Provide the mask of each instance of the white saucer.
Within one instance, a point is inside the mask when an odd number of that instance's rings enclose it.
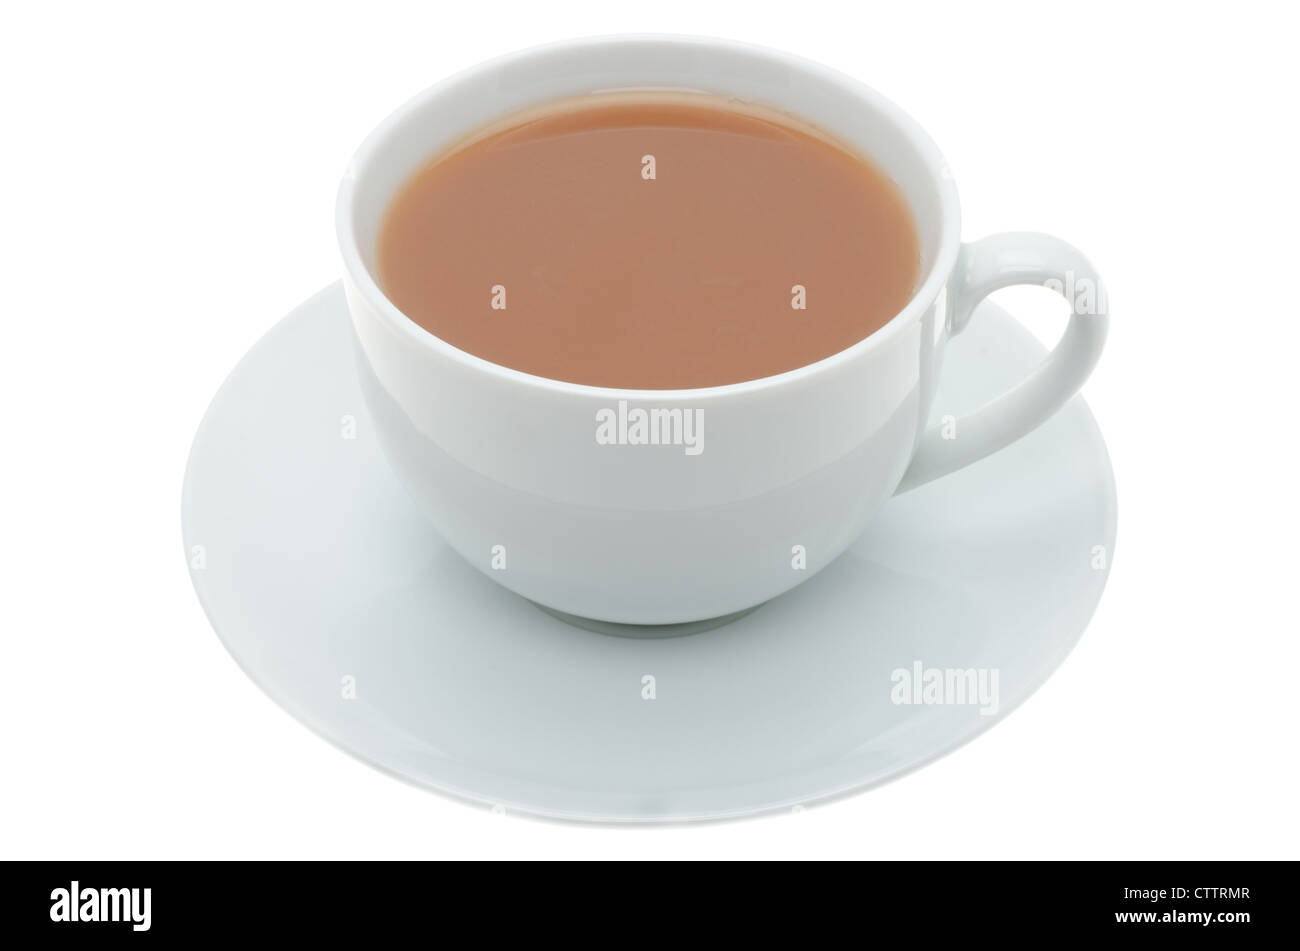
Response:
[[[805,804],[877,784],[953,749],[1004,717],[1048,678],[1078,640],[1104,589],[1115,536],[1116,499],[1105,443],[1079,396],[1039,431],[981,463],[893,500],[844,556],[799,588],[716,630],[666,639],[616,637],[574,627],[506,591],[463,562],[424,521],[388,470],[372,434],[358,385],[343,293],[335,284],[310,299],[278,324],[237,366],[210,406],[191,448],[183,495],[183,534],[197,593],[217,633],[249,676],[301,722],[357,757],[409,781],[493,807],[573,820],[674,821],[733,817]],[[948,354],[934,415],[962,414],[1013,384],[1044,356],[1043,348],[1005,312],[986,302]],[[911,670],[922,667],[997,670],[998,710],[990,716],[977,704],[897,704],[895,670]]]

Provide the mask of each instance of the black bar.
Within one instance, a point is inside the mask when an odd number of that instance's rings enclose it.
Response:
[[[908,939],[921,946],[936,938],[999,941],[1008,936],[1210,940],[1236,945],[1295,932],[1291,881],[1296,879],[1295,863],[1198,862],[728,863],[624,863],[616,864],[470,863],[240,862],[4,862],[5,887],[0,891],[2,929],[47,938],[136,941],[192,937],[214,940],[278,937],[336,940],[418,935],[426,946],[463,945],[467,940],[497,942],[514,931],[532,942],[603,933],[610,942],[678,941],[710,931],[736,938],[751,931],[776,942],[786,927],[802,928],[810,944],[815,934],[842,929],[861,944]]]

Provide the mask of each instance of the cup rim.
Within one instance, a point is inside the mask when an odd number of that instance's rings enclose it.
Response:
[[[920,124],[898,106],[861,81],[815,61],[774,48],[729,39],[696,35],[647,33],[598,35],[557,41],[505,53],[456,72],[408,99],[375,127],[355,151],[336,193],[335,225],[346,274],[368,302],[392,329],[420,348],[429,349],[472,370],[555,393],[615,399],[664,402],[745,394],[753,391],[796,384],[837,367],[886,344],[922,315],[941,293],[956,262],[960,246],[960,211],[956,185],[936,144]],[[504,366],[456,347],[409,319],[384,293],[366,265],[358,245],[354,223],[354,196],[358,169],[425,103],[465,80],[519,60],[616,45],[650,43],[737,52],[766,58],[839,86],[861,98],[893,127],[925,159],[940,205],[940,229],[934,261],[906,305],[878,329],[851,345],[820,360],[777,374],[732,383],[685,389],[641,389],[598,386],[554,379]],[[498,116],[484,116],[484,126]]]

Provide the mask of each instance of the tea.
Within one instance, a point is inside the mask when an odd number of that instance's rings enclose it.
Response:
[[[774,375],[821,360],[871,335],[899,312],[914,294],[920,268],[918,239],[911,213],[897,187],[873,163],[799,120],[752,104],[694,93],[599,93],[513,116],[435,156],[399,189],[387,210],[378,237],[377,274],[384,293],[409,319],[455,347],[500,365],[551,379],[596,386],[655,390],[717,386]]]

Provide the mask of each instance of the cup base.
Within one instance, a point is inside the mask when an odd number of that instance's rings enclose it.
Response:
[[[536,607],[550,616],[583,630],[611,636],[636,639],[654,639],[682,637],[713,630],[745,617],[762,605],[758,605],[722,616],[688,622],[661,624],[633,624],[604,621],[570,614],[530,601]]]

